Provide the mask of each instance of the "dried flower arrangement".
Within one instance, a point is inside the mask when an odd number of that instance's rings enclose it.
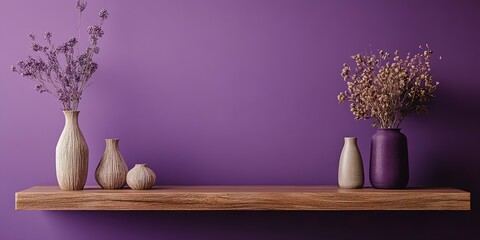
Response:
[[[99,53],[100,48],[97,45],[98,41],[104,34],[102,27],[103,23],[108,17],[108,12],[104,9],[99,12],[100,21],[98,25],[89,26],[87,29],[88,33],[89,44],[85,52],[79,54],[78,39],[80,35],[80,26],[82,14],[88,3],[77,0],[76,5],[79,17],[79,31],[77,38],[73,37],[63,44],[56,46],[52,43],[52,33],[46,32],[44,38],[48,45],[42,45],[37,42],[34,34],[30,33],[29,35],[32,40],[32,50],[35,52],[42,52],[45,58],[28,56],[26,60],[20,61],[12,67],[12,71],[18,73],[22,76],[32,79],[36,82],[35,90],[41,93],[50,93],[60,100],[63,106],[64,110],[77,110],[83,91],[90,85],[89,80],[98,68],[98,64],[93,61],[93,56]],[[74,53],[77,49],[77,54]]]
[[[338,99],[339,103],[346,101],[350,102],[350,110],[354,115],[356,120],[374,118],[375,120],[371,126],[383,128],[398,128],[405,117],[413,112],[422,113],[427,112],[427,108],[426,103],[434,97],[433,93],[438,85],[438,82],[433,83],[431,73],[430,60],[433,53],[426,43],[425,47],[419,46],[421,52],[411,57],[409,52],[405,58],[399,57],[399,52],[395,51],[393,55],[393,62],[389,62],[391,55],[387,52],[379,49],[378,54],[369,53],[357,54],[352,57],[356,64],[355,72],[353,73],[348,65],[344,63],[341,75],[347,83],[347,90],[338,94]]]

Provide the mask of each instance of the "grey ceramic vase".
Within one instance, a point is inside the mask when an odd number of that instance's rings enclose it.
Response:
[[[344,145],[340,156],[338,172],[338,183],[341,188],[353,189],[358,188],[362,188],[364,185],[364,174],[363,163],[362,159],[361,154],[357,145],[357,137],[344,137]]]
[[[406,136],[400,132],[400,129],[378,129],[376,133],[372,137],[370,163],[370,182],[374,188],[389,189],[403,189],[408,185],[409,175],[408,149]]]
[[[119,144],[119,139],[105,139],[106,143],[106,147],[102,157],[96,169],[95,178],[98,184],[104,189],[118,189],[123,188],[126,183],[126,177],[128,170],[128,168],[120,152],[118,144]]]

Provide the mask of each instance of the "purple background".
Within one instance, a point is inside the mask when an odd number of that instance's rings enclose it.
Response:
[[[480,90],[478,71],[480,51],[480,1],[306,1],[228,0],[176,1],[90,1],[86,11],[83,28],[97,20],[96,15],[101,8],[107,8],[112,13],[105,25],[105,37],[101,40],[100,67],[80,105],[80,124],[90,148],[90,168],[88,184],[95,184],[93,173],[104,149],[104,137],[119,137],[121,150],[129,167],[141,162],[148,163],[158,176],[157,184],[219,185],[238,184],[319,185],[336,184],[338,159],[345,135],[358,136],[365,167],[368,167],[370,137],[376,131],[366,122],[354,121],[347,104],[337,105],[336,94],[346,87],[340,76],[341,65],[355,52],[373,49],[416,51],[418,45],[426,43],[444,60],[433,62],[435,80],[441,82],[429,115],[411,117],[403,123],[403,131],[409,138],[411,173],[410,186],[449,186],[462,188],[473,192],[472,212],[59,212],[14,210],[14,193],[32,185],[56,185],[54,151],[64,120],[59,103],[50,96],[37,94],[33,89],[34,83],[9,71],[12,64],[30,54],[28,32],[42,35],[44,31],[52,31],[56,42],[64,41],[76,33],[76,18],[73,1],[1,0],[0,6],[0,239],[131,239],[160,237],[164,239],[325,239],[406,237],[412,234],[425,238],[466,237],[476,232],[474,225],[480,218],[475,197],[480,189],[478,149]],[[86,42],[83,30],[80,41]]]

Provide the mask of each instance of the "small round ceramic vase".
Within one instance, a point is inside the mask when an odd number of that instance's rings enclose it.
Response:
[[[154,172],[154,171],[147,167],[147,164],[135,164],[135,166],[128,172],[127,177],[127,183],[130,188],[136,190],[144,190],[149,189],[153,187],[156,181],[156,176]]]

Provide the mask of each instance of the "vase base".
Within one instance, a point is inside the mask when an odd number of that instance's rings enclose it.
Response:
[[[406,185],[393,186],[385,185],[372,185],[373,188],[378,189],[404,189],[408,186]]]

